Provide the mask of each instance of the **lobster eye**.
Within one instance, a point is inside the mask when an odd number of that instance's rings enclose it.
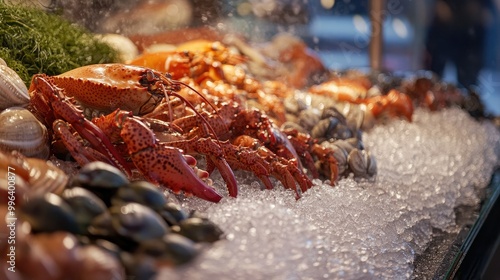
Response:
[[[169,73],[165,73],[166,78],[168,79],[172,79],[172,75]]]
[[[146,73],[146,78],[148,82],[151,82],[155,80],[155,76],[153,72],[153,71],[148,70]]]

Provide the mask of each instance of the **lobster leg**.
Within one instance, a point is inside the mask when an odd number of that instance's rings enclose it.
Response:
[[[288,136],[289,141],[292,145],[300,158],[311,174],[313,178],[319,178],[319,172],[314,164],[314,160],[311,154],[310,150],[314,143],[313,138],[309,135],[301,133],[294,129],[288,129],[283,132]]]
[[[297,189],[296,182],[298,183],[303,193],[312,186],[312,182],[301,171],[295,159],[288,160],[288,159],[278,156],[264,146],[259,146],[259,142],[254,138],[247,136],[239,136],[234,141],[234,143],[240,146],[237,148],[248,148],[255,152],[254,158],[258,158],[264,162],[263,166],[267,167],[268,173],[281,181],[285,188],[289,188],[294,190],[299,198],[300,194]]]
[[[76,161],[81,167],[88,163],[92,161],[92,157],[90,153],[88,153],[83,144],[71,133],[69,125],[65,122],[59,119],[53,122],[53,127],[54,133],[61,138],[63,143]]]
[[[339,176],[339,172],[338,163],[333,154],[333,151],[330,151],[329,149],[318,144],[314,144],[312,148],[312,153],[316,156],[317,156],[320,161],[322,164],[326,164],[329,168],[330,172],[330,181],[332,185],[335,185],[337,181]]]
[[[60,119],[56,119],[53,124],[53,129],[55,134],[62,142],[71,155],[77,162],[81,166],[94,161],[101,161],[113,165],[109,158],[97,151],[89,147],[84,146],[81,141],[81,139],[77,138],[72,132],[70,125],[66,122]]]
[[[310,180],[305,174],[301,172],[294,160],[288,160],[282,157],[277,156],[268,149],[264,147],[259,147],[258,150],[259,154],[269,162],[270,162],[270,171],[271,175],[275,177],[287,188],[294,190],[297,198],[300,198],[302,192],[304,192],[311,188],[312,184]],[[297,188],[296,182],[300,186],[301,193]]]
[[[218,142],[213,139],[207,138],[202,138],[196,139],[184,140],[172,142],[167,143],[168,145],[176,147],[181,149],[188,153],[196,152],[207,156],[207,160],[217,168],[227,185],[230,196],[235,197],[237,196],[238,190],[237,183],[234,174],[224,157],[223,151],[218,144]]]
[[[131,176],[131,170],[129,169],[125,160],[115,148],[101,129],[85,118],[81,111],[72,104],[67,96],[65,96],[62,89],[56,87],[51,81],[50,77],[43,75],[35,75],[32,80],[30,91],[33,94],[39,94],[43,95],[43,98],[37,98],[38,101],[46,100],[46,105],[51,107],[56,117],[61,118],[72,125],[75,130],[84,138],[91,143],[94,148],[103,154],[108,156],[116,166],[128,175]]]

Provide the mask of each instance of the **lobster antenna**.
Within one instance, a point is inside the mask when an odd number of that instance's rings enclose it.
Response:
[[[217,110],[217,109],[205,96],[189,85],[181,81],[175,81],[171,79],[169,74],[167,73],[165,77],[167,81],[174,85],[179,86],[177,85],[182,85],[188,88],[194,92],[199,96],[201,97],[203,101],[204,101],[217,113]],[[210,128],[211,132],[214,133],[215,137],[217,137],[213,129],[208,123],[201,115],[196,112]],[[185,101],[186,105],[191,103],[185,99],[177,94],[174,95],[178,97],[182,100]],[[218,114],[216,115],[223,121],[222,116],[221,118]],[[195,111],[196,111],[192,105],[190,107]],[[226,129],[228,129],[227,126]]]
[[[204,96],[199,92],[189,85],[183,82],[179,81],[174,81],[170,79],[169,80],[170,82],[175,85],[182,85],[188,88],[194,92],[199,96],[216,112],[217,110],[217,108]],[[168,80],[168,77],[167,78]]]
[[[196,115],[198,115],[207,126],[210,131],[214,136],[219,144],[219,146],[222,146],[214,129],[213,128],[202,114],[197,111],[194,105],[182,96],[174,92],[171,92],[171,95],[177,97],[183,101],[184,101],[186,105],[194,111]]]
[[[217,113],[217,109],[209,100],[196,90],[192,87],[185,83],[180,81],[175,81],[174,83],[180,84],[190,89],[200,96],[214,111],[216,113]],[[225,126],[226,126],[221,116],[217,114],[217,115],[221,120],[224,125]],[[226,129],[230,129],[228,128],[226,127]]]

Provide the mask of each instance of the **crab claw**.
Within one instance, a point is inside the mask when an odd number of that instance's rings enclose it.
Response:
[[[181,149],[160,144],[156,138],[154,133],[143,123],[134,118],[126,117],[118,120],[117,126],[121,127],[120,134],[127,147],[132,160],[139,171],[149,180],[164,186],[176,193],[183,191],[187,194],[191,194],[200,198],[213,202],[218,202],[223,198],[213,188],[205,184],[200,177],[206,177],[202,171],[194,168],[196,161],[193,157],[183,154]]]

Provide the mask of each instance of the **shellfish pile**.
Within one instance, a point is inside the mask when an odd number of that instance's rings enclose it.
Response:
[[[9,229],[14,241],[14,247],[9,247],[7,242],[2,242],[0,249],[3,259],[11,249],[17,253],[13,261],[17,279],[76,279],[74,275],[83,275],[97,279],[123,279],[127,277],[135,277],[139,279],[150,279],[157,274],[158,267],[183,265],[195,258],[204,245],[215,242],[224,236],[222,230],[215,224],[198,212],[189,213],[182,209],[175,197],[167,196],[151,183],[144,181],[129,182],[125,175],[115,168],[101,162],[95,162],[81,168],[62,189],[41,191],[39,186],[26,184],[30,188],[25,190],[21,181],[16,182],[15,191],[16,200],[3,201],[0,208],[2,216],[9,213],[9,221],[16,220],[11,228],[3,223],[2,230]],[[9,170],[13,170],[12,174],[21,174],[15,160],[10,160]],[[10,263],[8,258],[2,265],[2,275],[4,279],[11,279],[5,263]],[[66,184],[68,177],[60,173],[57,178],[64,178]],[[56,182],[40,182],[52,186]],[[32,171],[38,170],[38,166],[31,166]],[[31,181],[37,181],[36,176],[31,176]],[[15,208],[7,210],[7,204]],[[52,167],[54,171],[59,169]]]

